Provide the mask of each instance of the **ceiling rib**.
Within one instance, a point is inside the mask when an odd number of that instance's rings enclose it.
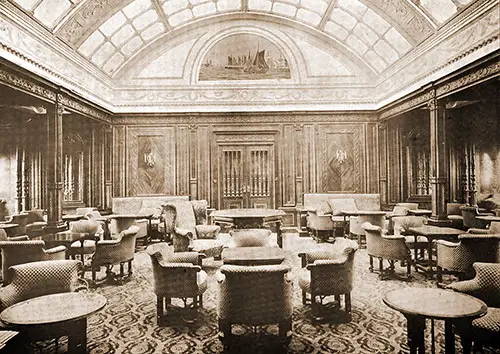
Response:
[[[169,32],[173,30],[173,29],[168,22],[168,20],[167,16],[164,11],[162,6],[159,2],[159,0],[151,0],[153,5],[153,7],[158,14],[161,20],[165,26],[166,32]]]
[[[331,0],[318,26],[318,28],[320,31],[324,31],[324,27],[326,23],[329,19],[333,10],[337,5],[338,4],[338,0]]]

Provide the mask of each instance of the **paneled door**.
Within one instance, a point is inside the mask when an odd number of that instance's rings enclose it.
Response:
[[[239,208],[274,208],[274,146],[270,145],[219,145],[219,182],[220,204],[222,209]]]

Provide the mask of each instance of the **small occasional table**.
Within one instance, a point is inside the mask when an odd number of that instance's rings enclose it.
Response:
[[[282,217],[286,215],[285,211],[274,209],[252,208],[245,209],[227,209],[213,211],[211,215],[212,219],[215,224],[229,224],[238,229],[247,228],[259,228],[274,224],[276,225],[277,241],[279,247],[283,247],[282,233],[281,230]]]
[[[0,315],[0,319],[20,331],[33,327],[57,328],[58,332],[62,331],[68,335],[68,353],[87,353],[87,317],[103,308],[107,302],[106,298],[100,294],[71,292],[72,293],[62,293],[47,295],[26,300],[13,305],[4,310]]]
[[[485,314],[487,310],[486,304],[480,300],[469,295],[464,294],[442,289],[430,288],[404,288],[391,291],[384,296],[383,301],[387,306],[400,312],[407,318],[407,327],[408,344],[410,348],[410,354],[417,353],[421,354],[425,353],[424,338],[425,322],[426,318],[433,320],[445,320],[445,354],[451,354],[455,353],[455,342],[454,338],[453,325],[460,329],[464,335],[462,336],[463,352],[470,353],[470,340],[464,337],[470,329],[472,320]],[[434,342],[434,338],[432,338],[432,353],[435,353]],[[433,321],[431,322],[433,333],[434,329]]]
[[[260,265],[265,265],[280,264],[284,261],[286,254],[284,250],[280,248],[270,247],[236,247],[234,248],[225,248],[222,253],[222,259],[224,264],[241,265],[251,266]]]

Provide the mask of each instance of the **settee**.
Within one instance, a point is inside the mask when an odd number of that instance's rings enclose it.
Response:
[[[338,201],[337,205],[345,205],[345,209],[349,210],[353,208],[360,210],[380,211],[380,194],[346,193],[304,193],[304,208],[307,212],[307,227],[309,231],[316,235],[320,232],[326,232],[330,233],[338,228],[343,230],[345,226],[344,222],[345,220],[343,215],[340,215],[330,207]],[[360,235],[364,233],[356,217],[351,217],[349,224],[349,232],[356,235]]]
[[[138,226],[139,230],[137,234],[137,239],[141,239],[147,237],[151,237],[151,228],[156,226],[160,222],[160,218],[162,214],[162,205],[171,202],[179,200],[189,200],[189,196],[153,195],[155,196],[142,196],[116,197],[112,198],[112,214],[109,216],[110,222],[109,228],[111,235],[117,235],[122,231],[133,225]],[[149,219],[140,218],[136,219],[125,219],[113,218],[113,215],[136,215],[140,216],[151,215]]]

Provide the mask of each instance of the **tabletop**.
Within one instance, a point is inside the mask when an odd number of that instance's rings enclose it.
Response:
[[[108,219],[131,219],[148,218],[152,217],[153,214],[110,214],[110,215],[103,216]]]
[[[250,217],[261,218],[277,216],[283,216],[287,214],[284,211],[276,209],[251,208],[246,208],[244,209],[228,209],[216,210],[210,215],[213,217],[223,217],[230,218],[241,217],[248,218]]]
[[[88,235],[87,233],[80,233],[69,231],[64,231],[54,234],[48,234],[40,236],[39,236],[32,239],[37,239],[42,240],[46,242],[73,242],[79,240],[84,237]]]
[[[411,227],[410,226],[409,231],[416,233],[423,236],[457,236],[464,233],[464,231],[463,230],[447,227],[442,227],[431,225],[425,225],[421,227]]]
[[[385,211],[375,210],[340,210],[340,213],[344,215],[386,215],[386,213]]]
[[[237,247],[233,248],[225,248],[222,253],[222,259],[225,264],[244,265],[256,265],[279,264],[286,258],[286,253],[281,248],[269,247]]]
[[[3,322],[14,325],[41,325],[61,322],[71,320],[75,320],[86,317],[102,309],[106,305],[107,300],[104,296],[95,293],[73,292],[53,294],[37,297],[20,302],[9,307],[0,314],[0,318]]]
[[[487,305],[482,301],[469,295],[448,290],[433,288],[404,288],[391,291],[384,296],[383,301],[386,305],[406,315],[419,315],[429,318],[445,320],[447,319],[470,318],[478,317],[486,313],[487,309]]]

